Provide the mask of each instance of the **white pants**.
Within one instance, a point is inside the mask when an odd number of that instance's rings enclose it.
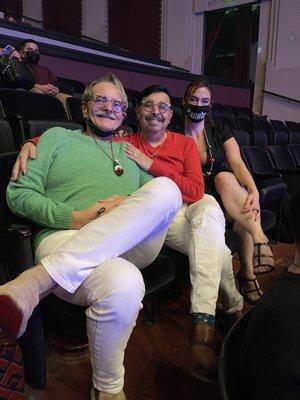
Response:
[[[156,178],[142,187],[111,212],[93,221],[80,230],[59,231],[45,238],[36,250],[36,258],[60,286],[53,292],[66,301],[76,304],[87,306],[87,329],[89,340],[93,373],[93,384],[99,390],[113,394],[117,393],[122,389],[124,382],[124,369],[123,364],[124,350],[133,328],[144,294],[144,283],[138,267],[142,268],[154,260],[160,250],[165,238],[167,227],[181,205],[181,195],[176,185],[167,178]]]
[[[166,245],[189,256],[190,270],[190,278],[192,287],[191,294],[191,313],[195,313],[200,312],[215,315],[216,305],[218,297],[219,287],[224,310],[229,313],[243,309],[243,298],[236,289],[232,267],[232,259],[231,254],[225,243],[225,220],[224,215],[217,201],[212,196],[205,194],[203,198],[197,202],[189,205],[184,203],[169,227],[166,238]]]

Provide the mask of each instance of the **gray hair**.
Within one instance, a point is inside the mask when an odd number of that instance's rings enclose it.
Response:
[[[105,82],[113,84],[121,94],[122,100],[125,104],[124,111],[128,108],[128,101],[126,93],[123,86],[121,82],[114,74],[110,73],[109,73],[105,75],[96,80],[91,83],[86,87],[82,97],[82,104],[86,104],[89,100],[90,101],[94,94],[93,89],[94,86],[100,83]]]

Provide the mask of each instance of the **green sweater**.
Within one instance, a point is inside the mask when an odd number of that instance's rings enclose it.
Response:
[[[153,177],[141,169],[125,155],[123,149],[126,143],[112,143],[114,155],[124,169],[124,174],[119,177],[113,171],[113,162],[99,147],[95,142],[92,137],[84,135],[80,130],[73,131],[58,127],[50,129],[43,134],[37,148],[38,156],[35,160],[28,160],[28,171],[24,176],[20,174],[16,182],[10,182],[7,191],[7,201],[12,212],[46,228],[39,233],[36,238],[36,246],[48,235],[58,230],[65,229],[70,229],[71,216],[73,211],[82,210],[94,204],[101,199],[105,199],[114,194],[123,195],[129,195],[153,178]],[[111,155],[110,142],[98,141],[107,154]]]

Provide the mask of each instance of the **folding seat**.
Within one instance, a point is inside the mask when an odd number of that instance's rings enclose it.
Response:
[[[291,144],[300,144],[300,132],[297,132],[293,131],[289,133],[290,141]]]
[[[9,121],[13,134],[16,146],[18,148],[24,140],[28,138],[29,132],[28,125],[28,121],[33,119],[58,120],[66,120],[67,118],[64,108],[61,102],[53,96],[12,89],[2,89],[0,92],[0,99],[4,117]]]
[[[297,123],[293,121],[285,121],[285,124],[287,128],[290,133],[293,132],[299,132],[300,134],[300,127],[299,123]]]
[[[261,131],[254,131],[253,134],[253,144],[254,146],[263,147],[267,146],[267,134],[265,132]]]
[[[284,122],[280,120],[276,120],[270,119],[270,122],[273,128],[274,132],[284,132],[288,133],[288,130]]]
[[[66,129],[75,130],[81,130],[83,129],[82,125],[76,122],[72,121],[62,121],[42,120],[30,120],[32,121],[28,121],[29,131],[29,138],[39,136],[45,132],[47,130],[54,127],[61,127]]]
[[[284,146],[288,145],[290,141],[290,137],[288,132],[280,131],[275,131],[273,135],[273,141],[274,145],[279,145]]]
[[[8,122],[5,120],[0,120],[0,154],[5,153],[11,152],[15,151],[15,145],[11,129]]]
[[[240,147],[245,146],[249,146],[250,144],[250,139],[249,134],[247,131],[239,130],[235,130],[233,133],[234,137],[239,145]]]
[[[300,168],[300,144],[289,144],[288,147],[289,151],[290,151],[295,162],[297,168]]]

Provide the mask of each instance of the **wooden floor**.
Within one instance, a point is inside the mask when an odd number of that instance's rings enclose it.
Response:
[[[128,400],[215,400],[219,399],[217,384],[209,384],[197,380],[186,371],[187,351],[185,340],[190,321],[189,312],[189,287],[184,287],[178,298],[169,300],[159,309],[157,321],[154,326],[147,326],[144,321],[144,314],[141,312],[127,348],[125,356],[126,373],[125,378],[125,392]],[[44,391],[28,391],[27,398],[31,400],[89,400],[89,392],[91,384],[91,370],[88,351],[77,353],[64,353],[56,350],[48,343],[48,388]],[[293,258],[293,245],[279,244],[273,246],[277,267],[276,271],[260,277],[260,282],[263,289],[267,289],[275,278]],[[238,261],[234,261],[234,267],[238,270]]]

